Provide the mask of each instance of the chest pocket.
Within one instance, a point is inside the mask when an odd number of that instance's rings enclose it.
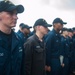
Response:
[[[57,37],[56,36],[53,42],[53,46],[52,44],[53,50],[52,48],[51,52],[55,53],[59,51],[60,49],[61,43],[59,42],[61,42],[59,38]]]
[[[35,54],[34,55],[36,56],[33,56],[37,59],[34,60],[39,61],[43,60],[44,56],[45,50],[41,48],[37,48],[36,50],[35,48]]]
[[[41,48],[37,48],[34,50],[38,53],[40,53],[44,51],[45,50]]]
[[[60,37],[56,34],[54,37],[54,41],[53,39],[54,44],[57,44],[55,45],[59,44],[60,40]]]
[[[55,44],[56,47],[59,47],[60,45],[60,40],[58,39],[56,39]]]
[[[56,43],[60,42],[58,41],[60,40],[56,40]]]

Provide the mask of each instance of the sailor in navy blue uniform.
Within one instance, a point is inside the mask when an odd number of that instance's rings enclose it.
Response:
[[[61,75],[61,66],[60,62],[61,48],[61,38],[60,33],[59,33],[62,28],[63,28],[63,24],[66,24],[66,22],[63,22],[60,18],[56,18],[55,20],[54,18],[53,25],[53,30],[48,33],[46,40],[46,50],[47,48],[46,53],[46,59],[47,71],[47,75]]]

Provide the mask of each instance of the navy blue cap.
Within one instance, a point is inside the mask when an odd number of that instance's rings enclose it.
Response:
[[[63,26],[63,24],[67,24],[67,22],[63,22],[63,20],[59,18],[55,18],[53,22],[53,24],[56,23],[61,23]]]
[[[35,22],[33,27],[39,26],[50,27],[53,25],[47,23],[45,19],[37,19],[39,20],[35,20],[37,21]]]
[[[69,31],[68,30],[67,28],[62,28],[61,32],[65,31]]]
[[[23,23],[22,23],[18,26],[22,28],[22,26],[25,24]]]
[[[75,27],[73,27],[72,30],[75,31]]]
[[[73,32],[73,31],[70,27],[68,30],[69,32]]]
[[[24,7],[21,5],[14,5],[12,2],[8,1],[0,1],[0,12],[4,11],[8,12],[12,12],[13,10],[17,10],[17,13],[22,13],[24,11]]]
[[[33,27],[27,25],[27,24],[22,23],[19,25],[22,29],[26,28],[29,29]]]

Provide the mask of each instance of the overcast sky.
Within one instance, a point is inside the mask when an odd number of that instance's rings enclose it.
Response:
[[[33,26],[35,21],[39,18],[44,18],[48,23],[52,24],[52,22],[56,17],[60,17],[63,21],[67,22],[67,25],[64,26],[70,28],[71,26],[71,28],[75,26],[75,0],[9,0],[16,4],[22,4],[25,8],[25,12],[21,14],[18,15],[19,18],[17,23],[16,30],[17,31],[19,27],[18,27],[20,23],[24,23],[29,25],[32,26]]]

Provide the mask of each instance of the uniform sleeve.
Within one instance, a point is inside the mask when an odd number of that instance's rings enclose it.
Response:
[[[30,42],[26,42],[24,45],[25,51],[25,69],[24,67],[25,71],[26,74],[24,75],[31,75],[31,71],[32,63],[32,53],[33,55],[32,48],[32,44]]]
[[[48,35],[46,39],[46,65],[49,66],[50,66],[51,54],[51,48],[53,39],[51,35]]]

